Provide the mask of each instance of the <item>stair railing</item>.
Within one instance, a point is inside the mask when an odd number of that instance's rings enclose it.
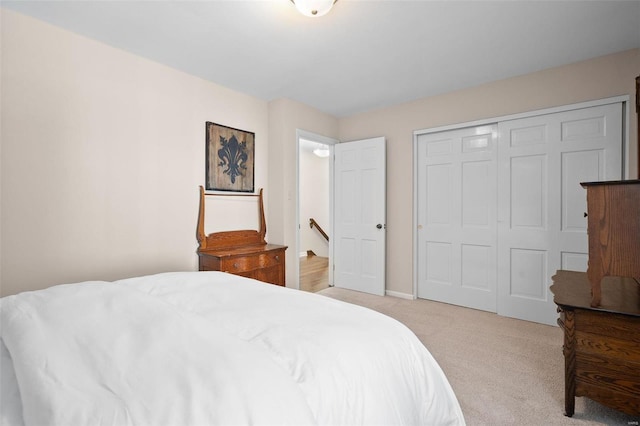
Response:
[[[320,233],[326,240],[327,241],[329,241],[329,237],[326,233],[313,218],[310,218],[309,221],[309,227],[313,229],[314,225],[316,228]]]

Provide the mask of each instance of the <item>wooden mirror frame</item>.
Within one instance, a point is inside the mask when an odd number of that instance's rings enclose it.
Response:
[[[261,188],[258,194],[206,194],[203,186],[200,186],[200,199],[197,228],[196,234],[199,247],[198,251],[205,251],[209,249],[226,249],[241,246],[265,244],[266,225],[263,202],[263,189]],[[234,197],[258,197],[259,220],[260,222],[258,230],[236,230],[217,232],[206,235],[204,230],[205,196]]]

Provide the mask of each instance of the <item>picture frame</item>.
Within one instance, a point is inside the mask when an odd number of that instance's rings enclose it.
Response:
[[[636,103],[637,125],[637,151],[638,155],[637,174],[638,179],[640,179],[640,75],[635,78],[636,86]]]
[[[211,191],[247,192],[254,193],[255,142],[255,133],[226,126],[211,122],[206,122],[206,178],[205,189]]]

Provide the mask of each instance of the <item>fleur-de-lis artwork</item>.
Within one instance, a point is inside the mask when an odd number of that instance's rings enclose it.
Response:
[[[254,133],[228,127],[209,122],[206,122],[206,189],[219,191],[254,192],[254,145],[255,137]]]
[[[220,160],[218,164],[223,168],[223,173],[229,176],[232,184],[234,184],[237,176],[243,176],[247,168],[246,163],[248,158],[246,142],[239,143],[235,135],[232,135],[229,141],[220,135],[220,143],[222,147],[218,151],[218,156]]]

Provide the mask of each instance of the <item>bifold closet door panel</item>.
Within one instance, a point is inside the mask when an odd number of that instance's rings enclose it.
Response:
[[[622,107],[619,103],[503,122],[499,123],[498,174],[498,295],[497,312],[502,315],[554,325],[556,320],[555,305],[549,288],[551,276],[560,269],[586,272],[588,252],[585,190],[581,187],[580,182],[595,180],[615,180],[621,178],[622,151]]]
[[[418,212],[418,297],[495,312],[496,308],[496,197],[496,125],[488,125],[420,136],[418,142]]]

